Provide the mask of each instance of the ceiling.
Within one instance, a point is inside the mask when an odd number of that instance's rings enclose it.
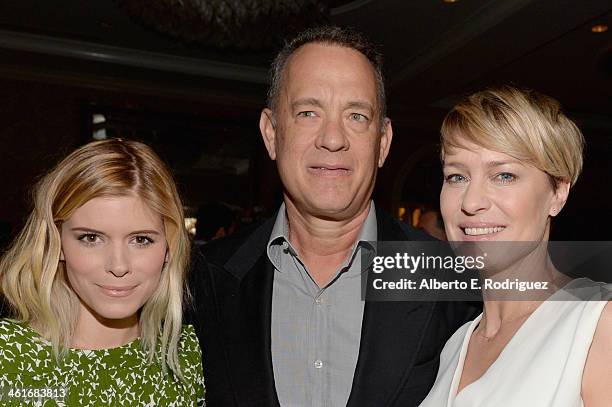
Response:
[[[558,98],[567,109],[585,120],[612,128],[612,3],[608,0],[460,0],[450,4],[442,0],[415,1],[393,0],[330,1],[330,21],[335,24],[352,26],[368,35],[383,48],[391,114],[394,120],[417,126],[426,126],[431,122],[439,123],[440,112],[448,110],[461,95],[494,83],[510,82],[534,88]],[[123,87],[132,91],[195,99],[206,97],[222,102],[259,106],[263,103],[268,66],[275,49],[250,50],[204,46],[183,43],[143,25],[126,14],[117,1],[99,0],[59,0],[53,1],[5,0],[0,3],[0,75],[110,89]],[[607,24],[610,28],[607,32],[593,33],[590,28],[596,24]]]

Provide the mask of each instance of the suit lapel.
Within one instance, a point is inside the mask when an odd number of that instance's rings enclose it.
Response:
[[[424,330],[432,314],[434,304],[423,302],[365,302],[359,355],[350,396],[347,407],[389,407],[403,387],[414,364],[424,334]],[[378,223],[378,241],[400,241],[407,240],[407,236],[393,220],[382,213],[377,213]]]
[[[274,381],[271,352],[271,310],[274,270],[266,255],[265,251],[273,223],[267,222],[254,232],[251,238],[225,263],[224,268],[235,277],[229,296],[220,307],[219,311],[225,315],[220,320],[226,322],[224,330],[226,336],[225,340],[228,351],[232,381],[240,406],[259,407],[279,407]]]

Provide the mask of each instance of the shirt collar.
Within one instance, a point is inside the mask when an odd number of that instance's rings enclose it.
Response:
[[[267,253],[270,260],[275,266],[279,264],[279,258],[282,250],[293,255],[297,253],[289,241],[288,236],[289,226],[286,211],[285,203],[283,202],[280,207],[276,217],[275,221],[267,246]],[[370,206],[368,214],[363,224],[352,252],[348,259],[351,259],[354,255],[356,250],[360,247],[364,247],[375,252],[375,243],[377,239],[377,221],[375,205],[373,201],[370,201]]]
[[[270,244],[282,238],[288,241],[288,222],[286,214],[286,207],[284,201],[280,207],[278,211],[268,244],[269,248]]]
[[[368,215],[365,220],[357,240],[357,245],[362,244],[368,246],[370,249],[375,250],[375,244],[377,240],[377,221],[375,205],[372,200],[371,203]]]

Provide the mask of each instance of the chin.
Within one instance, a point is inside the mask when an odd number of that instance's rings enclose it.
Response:
[[[341,203],[331,202],[327,203],[319,201],[316,205],[311,206],[312,210],[312,214],[325,217],[335,217],[344,214],[351,209],[349,203]]]
[[[107,304],[99,307],[90,307],[94,314],[99,318],[101,318],[110,322],[115,321],[119,322],[120,321],[129,319],[135,316],[137,316],[138,312],[141,307],[136,306],[132,306],[125,304],[114,304],[110,306]]]

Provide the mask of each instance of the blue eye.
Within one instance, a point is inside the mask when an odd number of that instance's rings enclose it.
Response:
[[[494,178],[501,183],[505,184],[514,182],[517,178],[514,174],[508,172],[504,172],[497,174]]]
[[[445,176],[444,181],[447,183],[454,184],[458,183],[467,182],[467,177],[464,176],[459,174],[451,174],[447,176]]]

